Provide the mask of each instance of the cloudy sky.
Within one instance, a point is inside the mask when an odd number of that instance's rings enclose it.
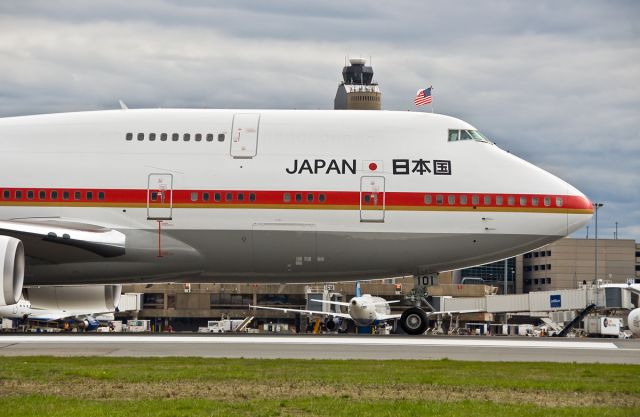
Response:
[[[619,225],[619,237],[640,239],[640,1],[458,1],[454,2],[410,1],[235,1],[223,2],[191,0],[90,2],[84,1],[1,1],[0,5],[0,116],[115,108],[121,98],[132,108],[150,107],[331,109],[345,56],[372,57],[375,76],[383,92],[384,110],[411,110],[416,89],[433,84],[435,112],[457,116],[475,125],[500,146],[556,174],[606,206],[599,213],[599,236],[612,237],[616,221]]]

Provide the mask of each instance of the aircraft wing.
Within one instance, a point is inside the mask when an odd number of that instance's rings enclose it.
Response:
[[[379,314],[378,316],[378,320],[389,320],[401,318],[402,314]]]
[[[260,306],[249,305],[250,308],[254,308],[270,310],[281,311],[286,313],[289,312],[295,312],[313,315],[330,316],[335,317],[339,317],[349,319],[353,319],[349,314],[339,313],[327,312],[308,310],[297,309],[272,307]]]
[[[105,258],[121,256],[125,254],[125,245],[126,237],[123,233],[116,230],[91,224],[65,220],[58,218],[26,218],[0,221],[0,234],[14,237],[23,241],[27,255],[31,257],[52,261],[56,263],[92,254]]]
[[[430,312],[426,312],[427,316],[433,315],[437,315],[458,314],[473,313],[482,312],[486,312],[483,310],[475,309],[473,310],[456,310],[444,311]]]
[[[311,299],[311,301],[317,302],[325,304],[335,305],[344,306],[350,306],[350,304],[351,303],[347,302],[329,301],[317,299]]]

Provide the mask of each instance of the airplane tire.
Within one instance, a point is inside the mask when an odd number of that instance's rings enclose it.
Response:
[[[417,307],[413,307],[408,309],[404,311],[400,319],[400,324],[402,328],[407,334],[412,335],[419,335],[424,333],[427,328],[427,316],[425,312],[421,309]]]

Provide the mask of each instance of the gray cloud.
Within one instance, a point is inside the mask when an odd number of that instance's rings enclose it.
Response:
[[[383,92],[383,108],[395,110],[413,109],[412,98],[418,88],[433,83],[435,111],[463,118],[481,129],[502,147],[562,177],[596,200],[606,202],[599,221],[603,236],[611,235],[616,220],[620,225],[620,236],[640,239],[640,121],[640,20],[640,3],[633,1],[601,2],[518,2],[508,1],[418,2],[357,2],[239,1],[234,2],[184,1],[115,1],[107,2],[60,1],[0,2],[0,116],[93,109],[114,108],[121,97],[132,107],[330,108],[345,55],[373,57],[374,70]]]

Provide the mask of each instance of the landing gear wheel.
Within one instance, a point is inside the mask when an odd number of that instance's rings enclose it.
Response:
[[[419,335],[424,333],[427,328],[427,316],[425,312],[421,309],[417,307],[413,307],[408,309],[404,311],[400,319],[400,323],[401,327],[407,334],[412,335]]]

